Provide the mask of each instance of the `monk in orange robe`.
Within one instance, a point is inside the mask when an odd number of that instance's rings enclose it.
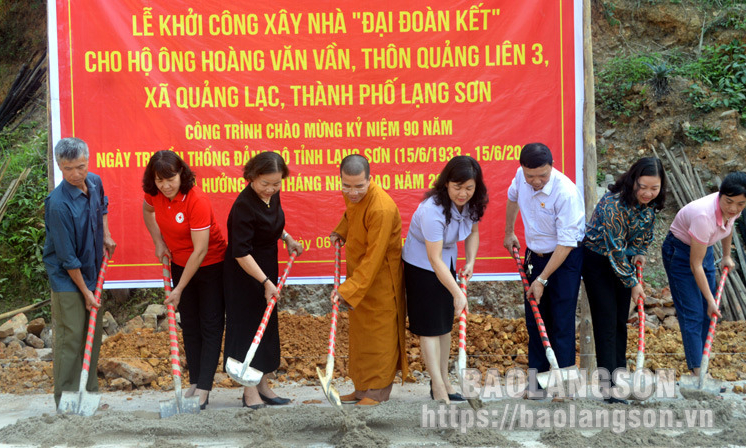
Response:
[[[346,245],[347,278],[332,297],[332,302],[340,300],[351,308],[349,315],[349,374],[356,388],[353,393],[340,397],[342,402],[364,405],[375,405],[388,400],[397,370],[401,370],[403,379],[408,375],[405,341],[405,324],[406,308],[403,283],[401,220],[397,206],[388,194],[378,185],[370,180],[370,168],[367,160],[359,155],[349,155],[340,164],[342,191],[345,197],[346,212],[331,236],[332,243],[339,240]]]

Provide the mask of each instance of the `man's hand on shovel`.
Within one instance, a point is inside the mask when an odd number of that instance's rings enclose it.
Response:
[[[347,310],[348,309],[352,310],[354,308],[348,304],[341,295],[340,296],[338,292],[336,289],[332,291],[331,295],[330,300],[332,304],[338,303],[340,307],[344,306]]]

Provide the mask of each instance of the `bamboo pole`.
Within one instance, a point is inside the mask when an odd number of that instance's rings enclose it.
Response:
[[[595,99],[592,43],[591,10],[590,0],[583,0],[583,7],[582,30],[583,36],[583,69],[584,91],[583,126],[583,141],[584,161],[583,166],[584,194],[586,221],[589,221],[598,200],[596,191],[597,153],[596,155]],[[596,368],[595,345],[590,309],[586,292],[583,286],[579,302],[580,310],[579,341],[580,367],[589,370]]]
[[[46,299],[46,300],[27,306],[15,310],[0,314],[0,320],[13,316],[17,314],[32,310],[39,307],[44,306],[50,303],[52,299]]]
[[[20,185],[27,177],[31,170],[31,168],[26,168],[21,174],[20,176],[12,181],[11,182],[8,188],[3,196],[0,200],[0,221],[1,221],[8,208],[10,201],[16,193]]]

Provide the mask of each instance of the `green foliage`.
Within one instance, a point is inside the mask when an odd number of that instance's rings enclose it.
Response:
[[[669,76],[673,70],[672,68],[663,63],[655,65],[647,63],[644,64],[652,70],[652,77],[647,81],[653,86],[656,97],[660,98],[669,93]]]
[[[602,1],[600,4],[603,14],[609,25],[616,26],[620,24],[620,21],[614,17],[615,7],[614,3]]]
[[[31,173],[18,189],[14,197],[10,201],[7,212],[0,223],[0,298],[2,302],[0,309],[5,308],[11,309],[46,299],[49,295],[49,288],[42,259],[42,255],[45,236],[43,202],[47,194],[46,155],[47,135],[46,131],[35,131],[32,124],[21,127],[13,133],[0,133],[0,159],[9,161],[9,167],[0,189],[4,193],[12,179],[16,178],[25,167],[31,167]]]
[[[718,127],[713,128],[703,123],[702,127],[696,126],[692,126],[688,128],[685,132],[688,137],[700,144],[706,141],[710,141],[713,142],[718,141],[721,139],[719,135],[720,128]]]
[[[644,98],[632,90],[636,85],[648,81],[651,76],[651,66],[657,66],[661,65],[659,57],[650,55],[618,56],[612,59],[601,69],[596,71],[596,87],[597,107],[610,112],[616,116],[630,116],[639,111],[643,105]],[[670,73],[670,69],[666,74]]]
[[[738,110],[742,115],[746,110],[746,44],[735,40],[728,44],[704,48],[702,57],[686,68],[696,82],[689,90],[689,98],[695,108],[705,112],[717,107],[723,107]]]
[[[722,27],[722,28],[738,30],[746,30],[746,9],[742,8],[734,8],[726,11],[723,18],[719,21],[718,25]]]

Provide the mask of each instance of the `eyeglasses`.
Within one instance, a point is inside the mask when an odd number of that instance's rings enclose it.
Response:
[[[358,194],[363,193],[367,190],[368,186],[360,188],[353,188],[341,187],[340,189],[343,193],[348,194],[352,193],[354,194]]]

